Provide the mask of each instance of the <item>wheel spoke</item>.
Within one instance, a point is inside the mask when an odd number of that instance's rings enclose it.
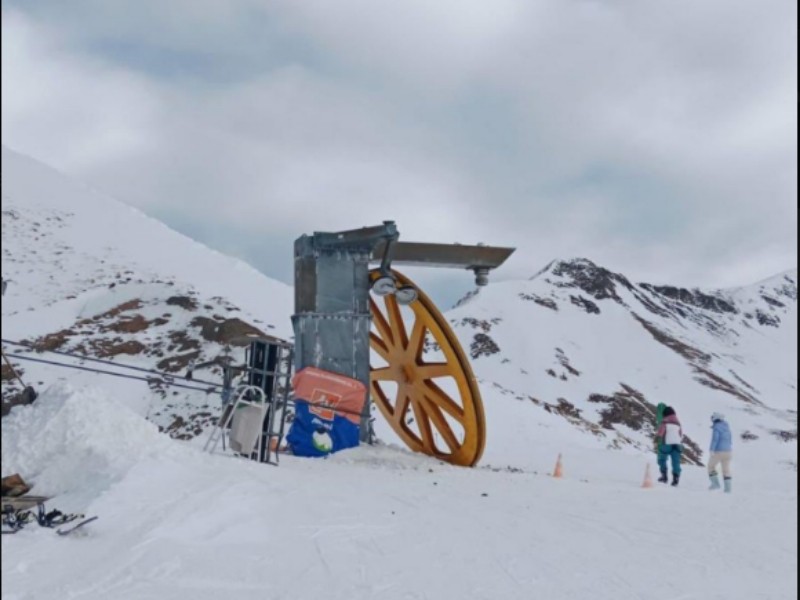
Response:
[[[372,368],[370,372],[370,377],[372,381],[396,381],[395,377],[393,376],[394,370],[389,366],[385,366],[387,367]]]
[[[385,302],[389,319],[389,324],[391,328],[391,333],[395,347],[406,348],[408,344],[408,339],[406,333],[405,326],[400,308],[394,295],[390,295],[385,297]]]
[[[427,397],[425,397],[425,412],[429,417],[431,421],[441,435],[451,452],[455,452],[461,447],[450,425],[440,411],[437,406],[433,405]]]
[[[405,415],[407,411],[410,400],[410,396],[406,393],[398,396],[398,400],[393,409],[393,416],[396,423],[400,424],[404,424]]]
[[[386,362],[391,362],[390,353],[389,349],[384,341],[373,332],[370,332],[370,342],[371,348],[377,352]]]
[[[417,372],[422,379],[428,380],[440,377],[451,376],[452,374],[451,369],[448,363],[424,363],[416,368]]]
[[[422,444],[428,454],[433,454],[435,447],[430,421],[421,403],[415,398],[410,398],[419,431]]]
[[[382,311],[378,307],[374,300],[371,297],[369,300],[370,304],[372,319],[374,325],[377,331],[377,336],[384,341],[386,346],[395,345],[394,339],[391,328]]]
[[[464,418],[464,409],[440,388],[431,382],[425,382],[425,388],[423,395],[436,406],[444,411],[459,422],[463,424]]]
[[[420,360],[423,350],[424,334],[426,328],[424,322],[415,311],[415,320],[407,344],[408,354],[411,360],[415,361],[415,362]]]

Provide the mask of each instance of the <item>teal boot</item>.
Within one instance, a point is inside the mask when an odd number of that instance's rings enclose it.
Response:
[[[710,475],[709,474],[709,478],[711,483],[709,487],[709,490],[716,490],[720,488],[720,483],[718,475],[714,473]]]
[[[731,478],[729,477],[725,477],[724,480],[724,492],[727,493],[731,493]]]

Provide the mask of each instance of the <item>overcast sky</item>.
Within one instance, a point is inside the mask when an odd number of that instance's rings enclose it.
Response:
[[[303,233],[349,229],[394,219],[404,240],[493,244],[519,248],[493,279],[528,278],[553,258],[586,257],[640,281],[711,287],[750,283],[797,265],[797,4],[795,0],[405,0],[396,3],[371,0],[136,0],[2,0],[2,142],[9,147],[39,159],[161,219],[174,228],[220,250],[243,258],[267,274],[292,283],[292,240]],[[460,271],[411,272],[446,305],[472,287],[472,277]]]

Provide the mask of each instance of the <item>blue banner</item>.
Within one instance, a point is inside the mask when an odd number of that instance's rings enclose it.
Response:
[[[333,452],[359,445],[359,426],[347,418],[336,414],[329,420],[311,412],[311,408],[307,402],[296,399],[295,416],[286,440],[293,454],[298,456],[315,457],[325,456]]]

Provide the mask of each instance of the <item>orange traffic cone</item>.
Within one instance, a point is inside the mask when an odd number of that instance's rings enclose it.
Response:
[[[554,471],[551,475],[555,478],[563,478],[562,456],[559,452],[557,460]]]
[[[649,462],[646,466],[646,469],[643,482],[641,487],[646,489],[647,488],[652,488],[653,486],[652,478],[651,477],[650,465]]]

